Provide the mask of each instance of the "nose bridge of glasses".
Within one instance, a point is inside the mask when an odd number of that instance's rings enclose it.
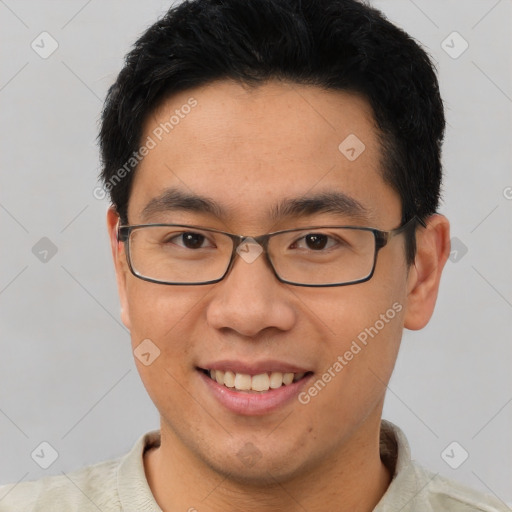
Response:
[[[239,247],[245,243],[256,244],[261,246],[265,250],[268,244],[269,235],[267,234],[255,236],[233,234],[229,234],[230,238],[233,240],[234,246],[234,251],[236,251]]]
[[[268,262],[267,248],[269,235],[265,235],[255,236],[256,237],[241,235],[236,235],[236,238],[232,238],[234,243],[233,252],[233,258],[236,254],[247,263],[252,263],[263,253]]]

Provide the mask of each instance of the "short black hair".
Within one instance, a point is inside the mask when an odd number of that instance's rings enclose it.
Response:
[[[442,174],[441,147],[445,125],[444,111],[434,66],[426,52],[408,34],[388,21],[380,11],[356,0],[186,0],[172,8],[140,37],[126,57],[125,64],[106,96],[99,139],[103,164],[101,178],[122,223],[127,223],[127,208],[136,164],[131,172],[126,172],[126,164],[140,146],[144,121],[166,99],[176,93],[221,79],[230,79],[249,86],[256,86],[272,79],[362,94],[372,107],[381,144],[383,178],[401,197],[403,223],[415,216],[422,221],[436,212],[439,203]],[[406,238],[406,263],[413,264],[415,255],[415,236]],[[124,167],[121,180],[119,172]]]

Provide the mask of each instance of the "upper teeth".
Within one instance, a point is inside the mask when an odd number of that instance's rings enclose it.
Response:
[[[231,371],[213,370],[209,370],[209,374],[211,378],[221,385],[241,391],[267,391],[270,389],[276,389],[283,385],[288,385],[295,381],[300,380],[306,373],[288,373],[276,372],[264,373],[252,376],[247,374],[235,373]]]

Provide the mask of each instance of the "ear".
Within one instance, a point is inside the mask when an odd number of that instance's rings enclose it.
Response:
[[[126,256],[123,243],[117,240],[117,231],[120,220],[119,216],[114,207],[110,206],[107,212],[107,225],[116,275],[119,296],[121,307],[121,320],[126,327],[131,331],[131,324],[128,303],[126,288],[126,282],[129,277],[130,271],[126,260]]]
[[[419,330],[426,326],[432,316],[437,298],[442,271],[450,253],[450,227],[448,219],[439,213],[429,217],[426,222],[426,227],[420,227],[416,232],[416,254],[414,264],[410,267],[407,284],[406,310],[404,320],[404,327],[413,330]]]

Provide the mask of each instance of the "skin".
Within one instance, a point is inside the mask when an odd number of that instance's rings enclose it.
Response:
[[[117,213],[111,207],[107,217],[124,323],[131,332],[132,348],[148,337],[160,348],[161,355],[148,367],[135,360],[142,380],[161,417],[161,446],[146,453],[144,460],[147,480],[162,510],[234,511],[239,510],[372,511],[392,478],[379,458],[379,429],[385,391],[395,363],[403,329],[422,329],[428,322],[435,306],[441,274],[449,253],[449,223],[443,215],[433,215],[417,233],[417,254],[414,266],[406,266],[403,235],[396,236],[379,254],[373,278],[362,284],[329,288],[294,287],[277,281],[261,256],[250,264],[239,258],[226,278],[217,284],[198,286],[168,286],[145,282],[130,274],[123,245],[116,240]],[[354,224],[388,230],[400,225],[401,203],[398,194],[382,180],[380,168],[381,152],[369,103],[354,94],[273,81],[252,89],[226,80],[182,92],[165,101],[147,120],[142,141],[192,96],[199,104],[142,160],[135,174],[128,209],[129,224],[141,224],[141,212],[147,202],[169,187],[206,196],[226,209],[226,216],[178,211],[158,215],[152,222],[186,222],[251,236],[283,229],[319,224]],[[206,389],[195,367],[221,358],[248,361],[276,359],[310,369],[317,380],[347,349],[359,333],[379,319],[396,302],[404,307],[307,406],[294,399],[273,413],[256,416],[238,415],[224,408]],[[306,218],[269,219],[270,209],[282,199],[338,190],[358,200],[371,212],[366,222],[321,212]],[[367,147],[355,161],[348,161],[337,146],[353,132]],[[250,442],[260,455],[253,465],[244,464],[237,453]]]

